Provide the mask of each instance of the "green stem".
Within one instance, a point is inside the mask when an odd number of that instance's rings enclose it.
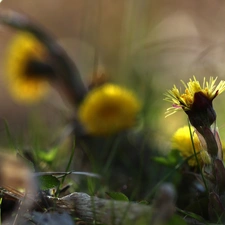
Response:
[[[67,173],[68,172],[72,162],[73,156],[74,158],[75,150],[75,140],[74,143],[71,154],[70,155],[69,161],[67,165],[65,173],[67,174],[64,175],[61,182],[56,191],[56,196],[60,195],[59,194],[61,185],[63,184],[65,179],[68,174],[72,174],[71,173]]]
[[[194,143],[193,136],[191,129],[191,125],[189,119],[188,121],[188,125],[191,138],[192,145],[194,153],[195,158],[200,172],[203,182],[207,192],[208,194],[208,187],[204,176],[202,172],[201,165],[200,167],[199,159],[198,159]]]

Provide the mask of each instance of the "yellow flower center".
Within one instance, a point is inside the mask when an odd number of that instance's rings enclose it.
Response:
[[[127,90],[116,85],[110,84],[106,84],[90,91],[84,101],[81,105],[78,111],[78,115],[80,120],[88,132],[94,135],[107,135],[115,133],[128,128],[135,124],[136,116],[140,109],[140,104],[139,102],[133,93]]]

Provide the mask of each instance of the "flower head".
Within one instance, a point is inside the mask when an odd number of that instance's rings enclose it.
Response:
[[[46,77],[37,73],[34,69],[34,63],[40,62],[44,62],[47,55],[47,51],[44,45],[37,39],[32,34],[25,32],[20,32],[12,41],[8,49],[6,60],[6,77],[7,85],[12,95],[17,101],[22,102],[30,103],[38,100],[45,95],[48,89],[48,85]]]
[[[171,115],[179,110],[183,109],[189,117],[189,119],[193,126],[197,127],[200,126],[210,126],[214,122],[216,118],[216,114],[212,106],[212,102],[215,97],[220,94],[225,90],[225,81],[220,81],[219,85],[215,85],[217,78],[210,77],[209,82],[204,79],[202,87],[197,79],[196,81],[195,75],[186,85],[182,80],[183,86],[184,84],[185,90],[182,94],[179,89],[175,86],[165,94],[166,96],[165,100],[172,103],[174,106],[167,109],[167,116]]]
[[[119,86],[112,84],[105,84],[90,91],[86,97],[78,110],[78,116],[81,122],[85,128],[90,134],[97,135],[108,135],[131,127],[135,124],[135,120],[138,112],[140,111],[141,105],[140,103],[133,93]]]
[[[176,150],[180,151],[181,156],[185,159],[190,157],[189,161],[188,159],[188,164],[191,166],[197,166],[196,158],[194,156],[194,151],[190,135],[189,127],[188,126],[184,126],[184,127],[178,129],[175,133],[172,138],[172,149],[176,149]],[[193,128],[191,126],[191,131],[193,136],[193,140],[196,153],[198,153],[197,156],[200,163],[204,162],[205,163],[209,164],[211,161],[211,159],[209,155],[205,150],[202,145],[196,133],[195,133]]]

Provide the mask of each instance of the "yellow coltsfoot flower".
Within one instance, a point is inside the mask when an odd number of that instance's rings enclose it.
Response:
[[[78,110],[78,116],[81,122],[87,131],[88,132],[93,135],[109,135],[123,130],[131,127],[135,124],[137,113],[141,110],[141,105],[139,101],[133,93],[119,86],[112,84],[105,84],[101,86],[96,88],[95,88],[89,92],[83,102],[80,106]]]
[[[43,67],[40,67],[39,62],[44,64],[48,53],[45,47],[36,37],[31,34],[27,32],[21,32],[13,39],[8,49],[6,60],[6,78],[8,88],[11,93],[13,98],[19,102],[30,103],[37,101],[47,94],[45,93],[48,91],[49,87],[46,76],[40,73],[46,73],[47,69],[43,70]],[[39,67],[39,71],[35,70]]]
[[[178,129],[175,133],[172,138],[172,149],[174,149],[178,150],[183,158],[186,159],[190,157],[190,159],[188,159],[188,164],[191,166],[197,166],[196,158],[195,158],[194,154],[194,150],[193,145],[191,139],[189,128],[188,126],[184,126],[184,127]],[[204,148],[201,143],[199,139],[197,134],[194,131],[193,127],[191,127],[191,131],[193,136],[193,141],[196,153],[200,164],[205,163],[205,164],[209,164],[211,163],[211,159],[208,153]]]
[[[182,80],[182,82],[185,88],[184,94],[175,86],[165,94],[166,96],[165,100],[172,103],[173,107],[168,108],[166,112],[167,116],[171,115],[179,110],[183,109],[188,116],[191,123],[194,127],[204,126],[209,127],[216,119],[216,114],[213,108],[212,103],[213,99],[218,95],[222,93],[225,89],[225,81],[220,81],[218,85],[215,85],[217,78],[210,77],[208,82],[204,77],[203,85],[201,86],[194,76],[186,85]]]

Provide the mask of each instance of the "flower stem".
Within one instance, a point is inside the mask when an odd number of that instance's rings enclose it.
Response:
[[[209,153],[213,160],[217,158],[218,154],[218,147],[214,134],[211,130],[210,127],[196,127],[197,131],[203,136],[206,142],[207,148],[208,153]]]
[[[199,168],[199,169],[204,185],[207,192],[208,194],[208,187],[204,176],[202,172],[201,165],[200,167],[199,159],[198,159],[194,143],[193,136],[191,129],[191,125],[189,119],[188,121],[188,125],[191,138],[192,146],[193,146],[194,154],[197,164]]]

